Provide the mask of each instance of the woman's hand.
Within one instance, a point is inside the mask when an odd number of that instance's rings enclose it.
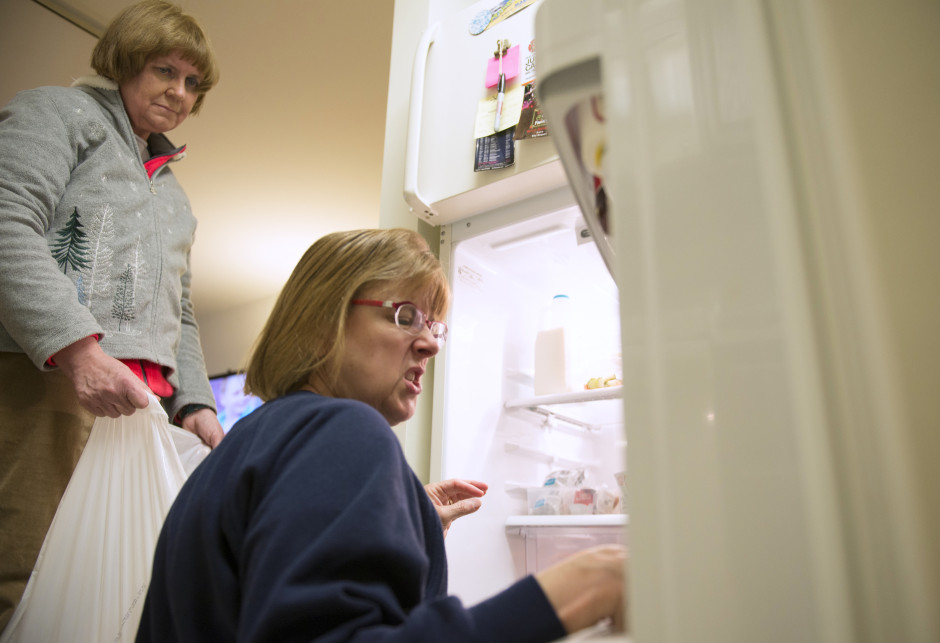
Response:
[[[181,422],[182,428],[195,434],[201,438],[203,442],[211,448],[215,448],[221,441],[225,434],[216,414],[211,408],[202,408],[186,416]]]
[[[86,409],[96,416],[116,418],[122,415],[132,415],[136,410],[147,407],[149,389],[126,365],[104,353],[94,337],[87,337],[72,344],[57,352],[53,357],[54,362],[71,380],[79,402]]]
[[[603,619],[610,618],[614,629],[620,631],[626,629],[624,613],[627,559],[625,547],[617,545],[603,545],[581,551],[534,575],[566,630],[569,634],[594,625]]]
[[[482,504],[481,497],[488,491],[488,485],[482,482],[466,480],[451,479],[426,485],[425,489],[434,504],[442,523],[443,531],[445,537],[452,522],[458,518],[472,513],[478,510]]]

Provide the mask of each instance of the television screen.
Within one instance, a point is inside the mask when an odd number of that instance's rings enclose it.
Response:
[[[255,396],[244,393],[244,387],[245,377],[244,373],[237,373],[233,372],[221,375],[210,377],[210,382],[217,406],[218,418],[225,432],[229,431],[236,421],[248,414],[262,404],[262,400]]]

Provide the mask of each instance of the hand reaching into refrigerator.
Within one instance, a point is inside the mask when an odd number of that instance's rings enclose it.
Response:
[[[562,624],[569,634],[594,625],[603,619],[611,618],[614,631],[625,631],[624,612],[627,560],[626,549],[618,545],[603,545],[584,550],[536,574],[537,579]]]
[[[426,485],[425,489],[436,509],[441,520],[443,530],[445,538],[452,522],[458,518],[476,512],[482,505],[481,497],[488,491],[488,484],[478,481],[450,479]]]

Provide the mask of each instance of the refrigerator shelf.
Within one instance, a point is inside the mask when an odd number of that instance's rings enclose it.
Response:
[[[613,386],[604,388],[580,390],[571,392],[514,399],[505,402],[505,408],[534,407],[548,406],[560,404],[578,403],[602,400],[617,399],[621,397],[622,386]]]
[[[507,441],[504,445],[505,452],[514,452],[546,463],[553,466],[558,466],[568,468],[574,468],[589,469],[598,467],[597,462],[569,458],[553,454],[537,448],[511,441]]]
[[[511,515],[506,518],[506,530],[518,533],[533,528],[575,527],[579,528],[592,527],[623,527],[629,523],[629,517],[625,514],[592,514],[588,515]]]
[[[547,421],[556,420],[561,421],[588,431],[598,431],[601,427],[597,422],[589,422],[573,417],[554,408],[549,408],[560,405],[577,404],[620,399],[622,392],[622,386],[615,386],[602,388],[516,399],[505,402],[504,406],[508,409],[522,409],[545,416]]]

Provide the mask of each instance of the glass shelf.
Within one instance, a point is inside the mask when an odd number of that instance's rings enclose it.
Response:
[[[617,399],[621,397],[622,385],[593,389],[587,389],[565,393],[537,396],[508,400],[505,404],[505,408],[512,408],[540,406],[548,406],[560,404],[579,403],[601,400]]]
[[[542,461],[550,465],[565,468],[571,468],[590,469],[598,466],[597,462],[586,461],[581,459],[574,459],[558,455],[534,448],[515,442],[507,441],[504,446],[506,452],[515,453],[531,458],[535,460]]]
[[[592,514],[588,515],[511,515],[506,518],[506,530],[525,529],[536,527],[575,527],[579,528],[592,527],[621,527],[629,523],[627,514]]]
[[[548,420],[558,420],[589,431],[598,430],[600,427],[598,423],[576,417],[577,412],[571,412],[572,407],[566,406],[563,411],[556,408],[565,405],[577,405],[608,400],[620,400],[622,396],[622,385],[594,389],[588,389],[564,393],[512,399],[506,401],[503,406],[508,409],[522,409],[545,416]]]

